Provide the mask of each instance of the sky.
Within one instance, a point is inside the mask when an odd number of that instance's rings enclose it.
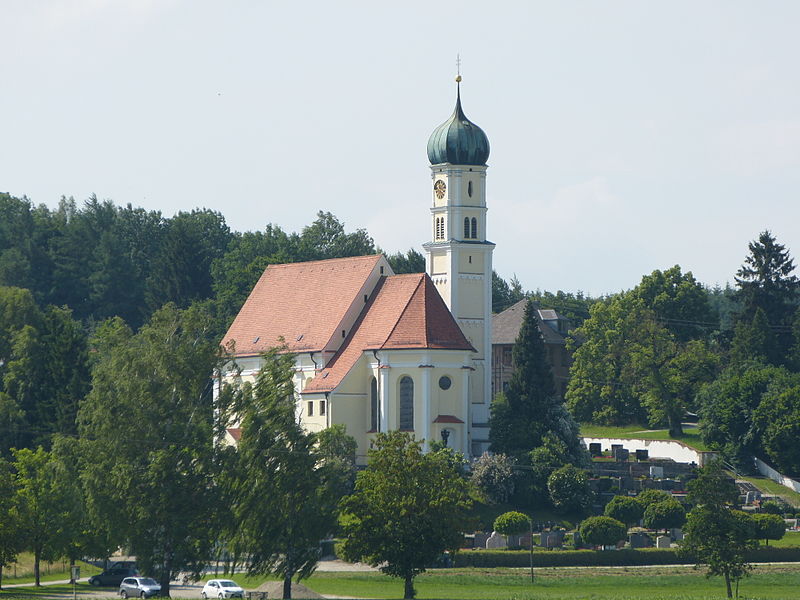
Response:
[[[298,2],[171,0],[2,0],[0,8],[0,191],[54,207],[63,195],[81,202],[92,196],[160,211],[166,216],[200,207],[220,211],[233,231],[262,230],[269,222],[294,232],[311,223],[319,210],[332,212],[351,230],[365,228],[385,252],[419,249],[431,237],[431,181],[425,146],[430,133],[453,113],[457,54],[461,57],[463,107],[467,116],[487,133],[491,146],[487,180],[488,238],[495,243],[494,268],[506,279],[515,274],[525,289],[606,294],[634,287],[644,274],[678,264],[708,286],[730,282],[747,254],[747,244],[767,228],[796,256],[800,253],[800,40],[800,3],[793,1],[504,1]]]

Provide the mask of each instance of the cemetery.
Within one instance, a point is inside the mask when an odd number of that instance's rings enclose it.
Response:
[[[537,567],[560,566],[602,566],[678,564],[684,562],[675,554],[679,543],[684,537],[680,526],[647,528],[642,517],[629,527],[626,538],[610,546],[594,546],[582,539],[575,524],[565,519],[539,520],[532,518],[529,531],[516,535],[503,535],[495,530],[477,531],[465,536],[462,548],[454,557],[454,566],[493,567],[529,566],[531,544],[534,550],[532,562]],[[696,476],[697,462],[679,462],[668,457],[652,456],[648,448],[627,446],[594,440],[586,445],[593,459],[588,482],[594,499],[588,513],[592,515],[603,515],[609,502],[616,497],[636,498],[645,490],[657,490],[685,505],[688,483]],[[800,532],[798,526],[797,509],[784,503],[778,498],[765,495],[753,483],[737,480],[740,507],[743,511],[757,514],[767,502],[780,506],[788,535],[786,542],[777,546],[761,546],[753,554],[752,560],[756,562],[800,562]],[[642,440],[625,440],[630,443]]]

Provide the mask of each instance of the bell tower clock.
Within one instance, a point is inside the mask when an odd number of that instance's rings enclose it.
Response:
[[[491,304],[492,254],[495,244],[487,240],[486,174],[489,144],[486,134],[465,116],[460,102],[460,74],[457,81],[457,98],[454,111],[450,118],[434,130],[429,139],[427,149],[432,174],[431,241],[425,244],[427,272],[466,336],[476,350],[471,367],[469,390],[471,453],[474,457],[488,449],[488,425],[491,394]]]

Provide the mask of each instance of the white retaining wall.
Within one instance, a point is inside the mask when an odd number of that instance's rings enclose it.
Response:
[[[788,488],[800,493],[800,482],[797,481],[783,475],[770,466],[766,463],[757,458],[754,458],[755,463],[759,473]]]
[[[582,437],[583,443],[588,448],[589,443],[600,443],[603,451],[610,451],[612,444],[619,444],[633,455],[637,449],[647,449],[650,458],[667,458],[680,463],[694,463],[702,467],[711,456],[717,453],[700,452],[678,441],[664,440],[605,438]]]

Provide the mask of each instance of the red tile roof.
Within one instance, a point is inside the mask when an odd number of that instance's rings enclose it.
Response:
[[[464,423],[464,421],[453,415],[439,415],[434,419],[433,423],[450,423],[457,424]]]
[[[262,275],[223,339],[223,347],[235,340],[235,355],[240,356],[255,355],[279,344],[279,338],[283,337],[290,351],[297,352],[321,351],[337,332],[337,328],[348,310],[359,297],[363,286],[381,258],[381,255],[365,256],[268,266]]]
[[[365,351],[387,349],[437,349],[474,350],[455,321],[429,277],[425,274],[411,274],[386,277],[379,282],[347,339],[327,365],[305,388],[303,393],[319,393],[333,390],[343,379]]]

